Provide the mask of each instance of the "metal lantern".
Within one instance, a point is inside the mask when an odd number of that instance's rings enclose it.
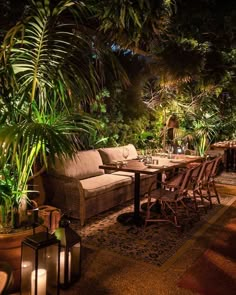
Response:
[[[55,233],[56,237],[60,240],[61,244],[60,257],[60,278],[59,280],[61,288],[66,289],[72,284],[80,278],[81,272],[81,237],[69,226],[70,222],[66,216],[62,216],[62,217],[59,223],[59,228],[56,229]]]
[[[60,242],[55,235],[50,234],[47,232],[39,232],[27,237],[21,244],[21,295],[59,295],[59,289],[58,285],[59,279],[59,264]]]

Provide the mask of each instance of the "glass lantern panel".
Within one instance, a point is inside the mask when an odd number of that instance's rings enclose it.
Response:
[[[58,260],[59,250],[58,245],[55,245],[55,244],[48,247],[47,246],[46,259],[47,279],[47,295],[52,295],[57,294],[58,284]]]
[[[32,272],[35,268],[35,253],[34,249],[31,248],[26,245],[22,245],[22,251],[21,270],[21,294],[24,295],[29,295],[31,291],[31,276]]]
[[[60,284],[65,284],[71,281],[71,252],[66,250],[66,248],[65,247],[61,247],[60,258]]]
[[[49,245],[49,246],[37,249],[32,248],[23,243],[22,248],[21,276],[21,295],[32,295],[36,294],[36,288],[37,290],[37,295],[54,295],[58,294],[58,258],[59,252],[58,244]],[[36,274],[37,276],[37,286],[36,283]]]
[[[72,280],[76,280],[80,276],[81,256],[81,245],[82,244],[78,243],[74,245],[73,246],[71,249],[71,266]]]

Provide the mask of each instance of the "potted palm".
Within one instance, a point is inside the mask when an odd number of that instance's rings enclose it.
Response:
[[[32,1],[31,5],[27,7],[27,13],[23,22],[19,22],[11,29],[7,33],[1,45],[0,58],[0,83],[1,87],[0,100],[1,109],[0,116],[0,211],[0,223],[2,227],[9,223],[8,218],[13,216],[20,208],[24,211],[28,202],[29,182],[48,167],[49,159],[53,161],[55,157],[73,156],[74,152],[80,148],[79,135],[83,132],[93,132],[96,122],[82,112],[74,112],[75,108],[73,96],[88,97],[93,93],[95,82],[95,70],[87,57],[91,45],[88,41],[88,37],[84,38],[75,31],[75,17],[68,18],[70,12],[79,13],[81,8],[80,2],[72,1],[61,1],[57,4],[46,1]],[[30,234],[28,228],[22,235],[19,231],[11,233],[15,222],[10,222],[11,228],[0,234],[0,260],[8,260],[15,270],[15,288],[19,287],[20,249],[21,239]],[[80,67],[89,68],[89,74],[84,74]],[[84,53],[82,64],[78,59]]]
[[[79,133],[93,131],[96,122],[85,114],[75,110],[73,96],[78,95],[85,97],[91,96],[95,82],[95,70],[90,63],[89,59],[82,59],[83,66],[89,66],[91,76],[82,72],[78,57],[83,51],[88,52],[89,48],[88,36],[85,40],[82,35],[75,33],[74,17],[68,18],[69,12],[77,13],[81,10],[80,2],[68,1],[63,1],[53,6],[50,1],[33,1],[27,8],[27,13],[23,21],[18,23],[7,32],[1,46],[0,57],[0,83],[1,87],[0,100],[1,109],[0,118],[0,149],[1,153],[0,170],[0,178],[2,182],[2,191],[0,199],[0,204],[12,207],[19,205],[29,189],[28,185],[31,180],[48,167],[49,153],[51,162],[56,154],[60,157],[67,155],[72,156],[75,151],[80,148]]]

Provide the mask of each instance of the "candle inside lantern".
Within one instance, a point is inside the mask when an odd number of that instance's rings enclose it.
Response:
[[[47,273],[45,269],[38,269],[37,276],[37,295],[46,295],[46,289]],[[31,274],[31,295],[34,295],[35,293],[35,286],[36,272],[34,269]]]
[[[31,272],[32,264],[30,261],[24,261],[22,264],[22,266],[24,274],[25,275],[28,277],[29,273]]]
[[[60,283],[63,284],[65,283],[65,251],[61,251],[60,254]],[[68,281],[72,280],[71,279],[71,254],[69,251],[68,260]]]

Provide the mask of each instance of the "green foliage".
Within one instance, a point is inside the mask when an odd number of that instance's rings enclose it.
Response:
[[[150,120],[150,115],[143,109],[142,115],[135,115],[127,117],[127,109],[126,111],[127,106],[119,96],[124,94],[122,92],[114,98],[107,89],[103,89],[96,97],[96,101],[91,105],[90,110],[91,115],[98,120],[97,128],[94,133],[87,134],[82,139],[85,149],[91,148],[95,148],[107,146],[114,146],[126,144],[130,142],[134,144],[138,147],[144,146],[144,144],[148,142],[148,138],[154,138],[151,125],[154,124],[154,118],[152,118],[153,124]],[[148,128],[151,131],[147,131]]]
[[[145,49],[150,48],[150,44],[145,41],[149,41],[155,36],[160,37],[163,32],[165,31],[168,26],[171,13],[172,1],[162,0],[164,1],[152,1],[148,0],[146,1],[140,0],[136,1],[122,0],[112,0],[108,1],[101,1],[94,3],[94,1],[90,1],[92,4],[100,23],[99,30],[108,35],[110,39],[124,48],[128,48],[133,49],[138,48]]]
[[[5,183],[2,187],[2,195],[7,202],[12,198],[18,205],[23,194],[28,193],[28,185],[30,180],[47,168],[49,160],[54,161],[55,157],[72,156],[74,152],[81,147],[80,133],[92,133],[96,125],[96,121],[81,111],[73,112],[73,103],[72,98],[77,94],[78,98],[91,96],[97,84],[95,68],[88,54],[92,52],[87,38],[74,32],[76,23],[74,18],[65,18],[65,12],[67,17],[73,12],[77,14],[81,7],[79,3],[72,1],[63,1],[56,4],[49,1],[31,1],[27,15],[22,22],[19,22],[7,32],[1,47],[0,56],[0,81],[1,85],[0,100],[1,109],[0,118],[0,147],[2,168],[10,166],[10,171],[15,171],[13,179],[11,174],[6,174],[3,178]],[[3,193],[7,188],[11,188],[7,194]],[[86,72],[80,69],[86,66]],[[85,53],[82,58],[81,53]]]
[[[16,171],[12,165],[7,164],[3,164],[3,166],[1,166],[0,173],[0,218],[1,216],[0,225],[0,229],[2,225],[3,227],[8,226],[11,224],[13,227],[14,217],[14,208],[17,208],[22,195],[27,193],[27,191],[19,191],[18,186],[18,176]]]

